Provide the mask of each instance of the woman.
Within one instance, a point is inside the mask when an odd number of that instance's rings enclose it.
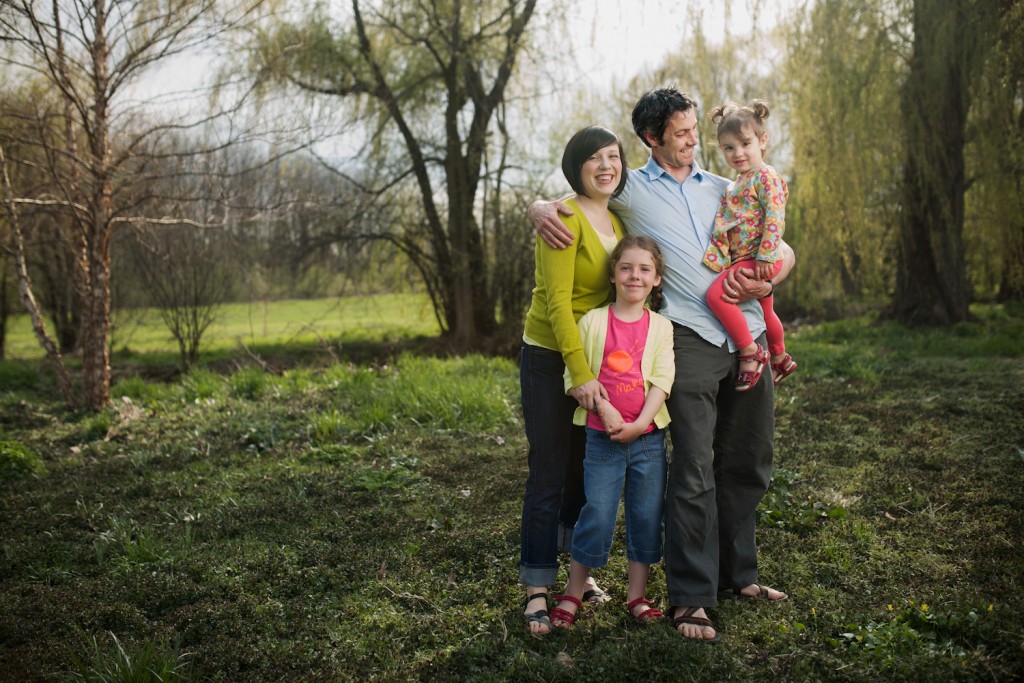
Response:
[[[521,356],[521,393],[526,433],[529,444],[528,473],[522,514],[520,580],[525,585],[524,618],[531,633],[546,634],[552,627],[547,611],[547,587],[557,579],[559,549],[570,548],[572,531],[584,503],[583,484],[584,429],[573,425],[573,412],[578,405],[591,410],[603,392],[586,359],[576,322],[585,312],[609,302],[608,256],[624,232],[620,219],[608,210],[608,201],[624,189],[628,174],[621,143],[613,132],[597,125],[578,130],[567,143],[562,159],[562,171],[576,195],[565,202],[574,212],[572,216],[560,218],[574,236],[573,244],[562,250],[553,249],[538,238],[535,249],[536,283],[526,320]],[[592,582],[584,598],[600,602],[607,597]],[[563,375],[568,372],[572,380],[571,396],[565,394]]]

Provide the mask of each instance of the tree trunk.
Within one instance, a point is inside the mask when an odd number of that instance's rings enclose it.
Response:
[[[73,408],[78,404],[60,352],[56,345],[46,332],[41,312],[32,292],[25,256],[25,244],[13,198],[6,162],[2,147],[0,147],[0,182],[2,182],[3,196],[14,237],[16,266],[19,291],[23,302],[30,315],[34,332],[54,368],[58,388],[66,404]]]
[[[85,315],[82,344],[83,362],[83,380],[86,406],[95,410],[103,409],[109,401],[110,373],[108,341],[110,329],[110,237],[113,213],[111,167],[109,140],[109,102],[106,95],[109,91],[108,48],[106,40],[106,19],[105,2],[98,0],[95,4],[94,39],[92,44],[93,90],[95,97],[92,107],[92,119],[93,133],[90,137],[90,162],[93,179],[91,195],[89,199],[89,223],[86,228],[87,258]]]
[[[93,235],[94,239],[98,238],[102,245],[92,244],[89,251],[89,288],[85,308],[86,312],[82,343],[84,397],[86,406],[97,411],[108,405],[110,394],[110,371],[108,342],[110,330],[110,274],[109,241],[102,235]]]
[[[965,176],[964,147],[968,104],[969,52],[974,49],[968,29],[970,5],[966,0],[916,0],[913,9],[913,51],[908,75],[902,90],[902,110],[905,127],[905,163],[902,194],[903,200],[899,226],[895,296],[892,308],[893,316],[909,324],[948,325],[968,318],[970,297],[966,275],[963,239]]]
[[[448,284],[452,293],[450,298],[452,310],[448,318],[452,321],[451,331],[453,339],[462,347],[468,348],[494,333],[497,327],[494,302],[487,284],[488,267],[480,236],[480,230],[474,217],[462,216],[462,220],[467,224],[451,234],[463,234],[464,240],[452,242],[452,277]]]
[[[0,360],[5,359],[7,324],[11,311],[11,306],[8,294],[8,261],[5,257],[3,260],[3,267],[0,271]]]
[[[473,212],[480,170],[474,170],[463,156],[450,146],[448,181],[450,208],[448,233],[452,260],[451,278],[448,282],[452,310],[450,316],[452,337],[459,346],[468,348],[494,333],[497,328],[494,305],[488,284],[489,263],[483,247],[480,228]]]

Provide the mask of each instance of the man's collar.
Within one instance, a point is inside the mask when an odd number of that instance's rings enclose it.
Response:
[[[665,175],[671,176],[666,170],[657,163],[653,156],[649,156],[648,161],[641,170],[645,172],[649,179],[653,180]],[[692,177],[696,182],[703,182],[705,171],[700,168],[695,158],[691,167],[690,173],[688,177]]]

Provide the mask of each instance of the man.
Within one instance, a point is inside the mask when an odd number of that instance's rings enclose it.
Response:
[[[717,641],[719,636],[704,610],[716,606],[719,596],[782,600],[786,594],[757,584],[756,508],[767,489],[771,476],[774,436],[773,384],[768,373],[750,392],[734,391],[737,364],[734,345],[706,304],[705,295],[717,274],[702,264],[720,199],[729,181],[700,169],[693,156],[698,143],[696,102],[672,87],[646,93],[637,103],[632,114],[634,131],[652,151],[645,167],[631,170],[624,191],[610,204],[631,234],[649,235],[660,244],[666,260],[665,305],[660,312],[673,321],[676,376],[668,402],[673,451],[665,503],[665,552],[668,595],[674,625],[688,640]],[[784,267],[772,281],[758,281],[742,272],[725,285],[726,296],[741,305],[753,336],[764,346],[764,322],[760,307],[752,299],[770,295],[796,262],[791,248],[781,245]],[[558,202],[535,202],[530,208],[530,221],[547,244],[560,249],[571,242],[556,214],[569,212]]]

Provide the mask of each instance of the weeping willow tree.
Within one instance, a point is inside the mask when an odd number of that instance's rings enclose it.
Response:
[[[442,328],[458,345],[472,345],[496,332],[504,277],[496,278],[495,261],[502,261],[504,221],[495,213],[494,196],[485,197],[482,185],[506,173],[507,137],[504,125],[506,92],[526,43],[527,27],[534,15],[536,0],[490,0],[472,3],[454,0],[426,4],[412,1],[375,2],[352,0],[347,12],[333,16],[324,6],[317,6],[296,22],[283,22],[269,28],[255,44],[260,78],[280,89],[291,89],[323,103],[326,98],[339,119],[358,121],[365,143],[353,158],[375,159],[381,172],[363,185],[382,202],[405,203],[415,195],[422,210],[361,236],[389,241],[402,250],[422,275]],[[485,219],[494,230],[484,230]],[[492,206],[480,208],[486,198]]]
[[[976,296],[983,299],[1003,301],[1024,301],[1024,40],[1024,0],[1014,0],[1005,11],[975,96],[968,125],[968,137],[976,142],[968,148],[966,160],[969,187],[966,198],[965,230],[968,273]]]
[[[738,14],[747,14],[755,26],[759,24],[760,12],[772,9],[769,3],[747,2],[724,2],[722,31],[707,30],[704,5],[687,5],[684,32],[680,37],[678,48],[668,53],[661,63],[650,72],[641,73],[630,79],[623,92],[614,96],[616,121],[628,126],[623,141],[631,162],[644,164],[651,151],[628,129],[633,107],[643,93],[662,86],[673,85],[697,101],[699,106],[697,160],[701,167],[727,177],[735,174],[724,161],[718,149],[715,128],[708,115],[712,107],[727,101],[747,102],[755,98],[768,101],[772,108],[770,137],[772,149],[786,148],[786,127],[781,124],[785,103],[779,95],[781,75],[773,66],[784,59],[785,45],[779,28],[757,29],[757,58],[751,59],[750,44],[752,36],[737,33],[733,30]],[[608,109],[607,98],[594,109]]]
[[[799,180],[791,184],[790,214],[799,219],[785,237],[796,249],[800,263],[786,289],[798,292],[801,309],[830,317],[850,313],[855,305],[882,303],[888,295],[894,263],[893,216],[897,213],[900,163],[894,134],[899,117],[899,76],[902,71],[898,49],[890,34],[896,19],[885,0],[819,0],[793,30],[786,72],[790,105],[787,120],[792,140],[794,174]]]
[[[1019,24],[1005,24],[1011,5],[1019,6],[1019,0],[915,0],[906,3],[889,0],[821,0],[808,8],[793,37],[789,66],[793,105],[789,121],[794,143],[794,163],[800,178],[791,199],[803,230],[791,239],[803,258],[794,279],[809,284],[801,289],[802,304],[814,313],[843,314],[852,302],[877,307],[884,298],[888,315],[910,324],[950,324],[967,318],[974,288],[1012,271],[1020,238],[1019,208],[999,225],[984,217],[984,203],[1006,194],[1002,209],[1018,205],[1020,173],[1011,150],[1019,124],[1020,95],[1004,55],[1019,53]],[[975,218],[970,220],[965,210],[969,190],[974,196]],[[967,263],[981,267],[968,272]]]
[[[967,319],[971,293],[968,286],[963,233],[967,183],[965,153],[971,92],[983,63],[997,16],[991,2],[971,0],[915,0],[911,11],[912,47],[908,72],[901,89],[901,116],[904,126],[904,159],[895,290],[891,311],[896,318],[912,324],[933,324],[946,325]]]

